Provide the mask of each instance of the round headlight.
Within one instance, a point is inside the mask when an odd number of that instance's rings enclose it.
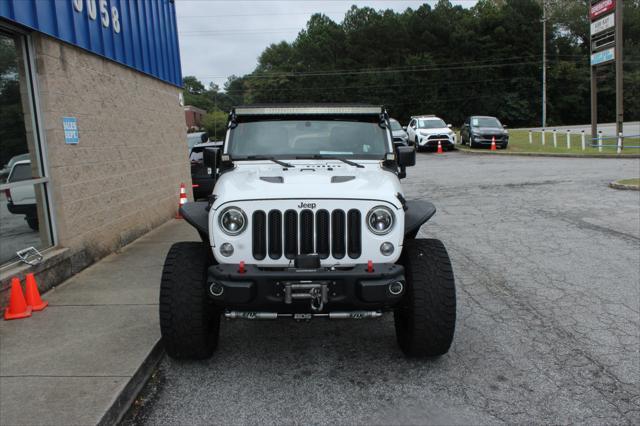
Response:
[[[222,212],[219,217],[219,224],[222,230],[229,235],[233,236],[242,233],[245,229],[247,225],[247,219],[245,214],[240,208],[234,207],[229,207]]]
[[[383,235],[389,233],[393,227],[394,223],[394,215],[392,211],[388,208],[384,206],[378,206],[371,209],[367,215],[367,225],[370,231],[375,234],[379,235]]]

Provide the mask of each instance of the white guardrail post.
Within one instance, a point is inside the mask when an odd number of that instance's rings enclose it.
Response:
[[[529,143],[532,144],[533,142],[532,134],[532,130],[529,130]]]
[[[570,150],[571,148],[571,130],[569,129],[567,129],[566,137],[567,149]]]
[[[543,127],[541,137],[541,142],[544,147],[545,143],[545,130]]]
[[[581,132],[581,145],[582,151],[584,151],[586,147],[585,132],[583,129]]]
[[[602,131],[598,131],[598,135],[597,139],[598,143],[598,151],[601,152],[602,152],[603,147],[602,146]]]
[[[557,130],[555,129],[553,129],[553,140],[554,148],[557,148]]]
[[[622,132],[620,132],[618,133],[617,144],[617,154],[621,154],[623,145],[622,144],[623,140],[623,136]]]

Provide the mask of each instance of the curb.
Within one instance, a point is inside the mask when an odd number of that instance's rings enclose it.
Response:
[[[640,186],[634,185],[630,185],[622,184],[615,182],[611,182],[610,184],[609,182],[609,187],[619,190],[631,190],[640,191]]]
[[[147,382],[164,354],[164,348],[159,338],[137,370],[129,380],[122,390],[119,395],[117,395],[109,408],[98,423],[98,426],[114,425],[120,423]]]
[[[562,153],[528,153],[524,152],[520,153],[516,153],[496,151],[473,151],[466,149],[457,148],[458,151],[462,153],[474,155],[495,155],[512,156],[535,157],[545,157],[568,158],[579,158],[586,159],[590,158],[623,159],[639,159],[640,155],[635,154],[623,155],[606,155],[600,154],[586,155]]]

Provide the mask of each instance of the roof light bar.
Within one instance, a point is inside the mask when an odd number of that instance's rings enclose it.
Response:
[[[382,107],[364,106],[346,106],[344,107],[240,107],[235,109],[235,114],[239,116],[244,115],[284,115],[288,114],[295,115],[303,115],[307,114],[312,115],[341,114],[349,115],[358,114],[380,114],[382,110]]]

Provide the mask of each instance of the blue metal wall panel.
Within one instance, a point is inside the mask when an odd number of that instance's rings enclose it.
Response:
[[[69,43],[143,72],[177,86],[182,86],[182,80],[176,19],[174,2],[170,0],[0,0],[0,17]],[[108,26],[102,22],[101,6],[108,19]],[[115,29],[114,14],[118,16],[119,32]],[[95,20],[90,12],[95,10]]]

